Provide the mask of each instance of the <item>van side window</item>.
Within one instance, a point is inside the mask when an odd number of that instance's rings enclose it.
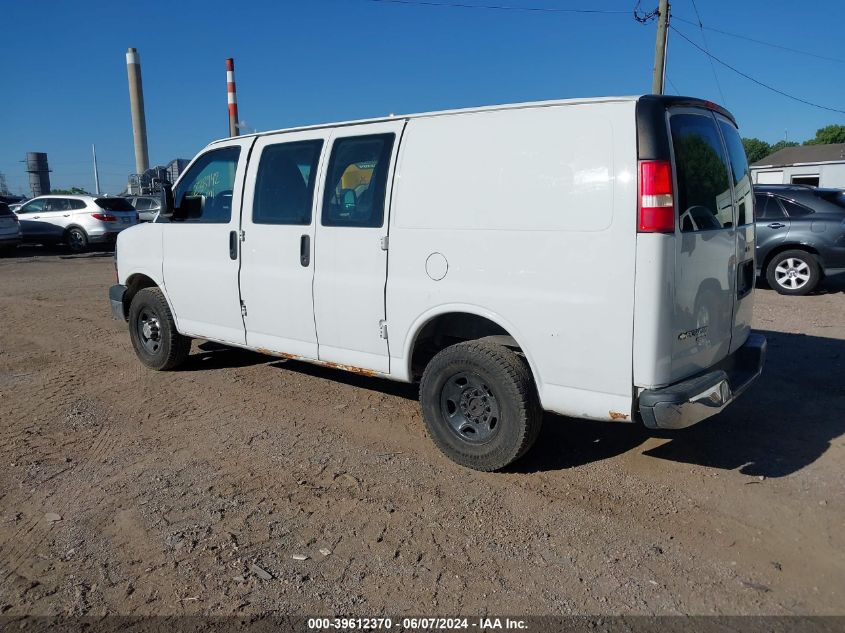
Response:
[[[678,114],[671,116],[670,121],[678,185],[679,224],[682,232],[695,232],[733,227],[733,209],[727,163],[715,121],[710,115]]]
[[[343,138],[334,143],[328,170],[322,212],[322,226],[380,227],[383,223],[388,170],[395,134],[385,134]]]
[[[86,205],[84,201],[76,199],[71,199],[70,201],[71,209],[74,210],[78,210],[85,209]]]
[[[172,220],[196,223],[230,223],[235,175],[240,151],[240,147],[227,147],[208,152],[195,161],[188,172],[180,181],[174,193],[174,205],[177,210]]]
[[[313,198],[317,167],[323,143],[322,139],[271,145],[265,147],[262,153],[257,173],[253,206],[253,223],[260,224],[310,225],[311,221]]]
[[[754,220],[753,216],[752,191],[750,172],[744,148],[740,137],[735,127],[720,119],[719,123],[727,149],[731,170],[733,176],[734,190],[738,211],[737,223],[739,226],[751,224]]]

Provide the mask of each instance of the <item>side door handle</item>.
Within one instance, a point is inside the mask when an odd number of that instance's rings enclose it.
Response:
[[[230,259],[236,260],[238,256],[238,232],[233,230],[229,234],[229,251]]]
[[[782,223],[778,222],[773,222],[767,225],[767,227],[773,229],[777,229],[784,228],[786,225]]]
[[[71,214],[63,214],[63,217],[70,217]]]
[[[305,234],[301,236],[300,245],[300,262],[303,267],[308,267],[310,263],[310,235]]]

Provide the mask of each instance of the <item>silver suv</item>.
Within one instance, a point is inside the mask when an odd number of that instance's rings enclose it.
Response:
[[[126,198],[130,203],[138,212],[140,222],[153,222],[160,211],[160,200],[154,196],[133,196]]]
[[[125,198],[115,197],[98,197],[82,195],[50,195],[34,198],[23,205],[17,212],[25,242],[49,243],[65,243],[74,251],[83,251],[89,244],[113,242],[119,232],[138,223],[138,213]]]

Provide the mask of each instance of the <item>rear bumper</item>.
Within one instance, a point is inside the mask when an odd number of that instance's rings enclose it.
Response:
[[[640,394],[638,406],[640,415],[645,426],[656,429],[676,429],[685,428],[718,413],[749,387],[761,373],[765,360],[767,345],[765,337],[758,333],[751,333],[744,345],[714,368],[704,373],[666,387],[644,391]]]
[[[126,291],[126,287],[118,284],[110,287],[109,290],[109,298],[114,319],[126,321],[127,317],[124,308],[123,298]]]

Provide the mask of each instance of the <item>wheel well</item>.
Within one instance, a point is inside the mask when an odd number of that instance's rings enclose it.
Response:
[[[75,224],[71,224],[66,227],[63,234],[65,236],[67,236],[69,232],[73,229],[78,229],[82,231],[86,236],[88,235],[84,228],[82,226]]]
[[[127,279],[126,290],[123,296],[123,305],[124,315],[128,315],[131,302],[135,295],[142,289],[150,287],[158,287],[155,281],[143,274],[133,274]]]
[[[425,324],[419,332],[414,343],[411,354],[411,371],[412,379],[416,380],[420,378],[426,366],[435,355],[447,347],[460,342],[491,337],[496,337],[501,344],[514,349],[519,349],[515,339],[503,328],[491,320],[477,315],[466,313],[447,313],[435,317]]]
[[[769,264],[774,257],[783,252],[790,250],[798,250],[810,253],[818,257],[819,253],[815,248],[804,244],[782,244],[772,249],[766,256],[760,268],[762,276],[766,275]]]

